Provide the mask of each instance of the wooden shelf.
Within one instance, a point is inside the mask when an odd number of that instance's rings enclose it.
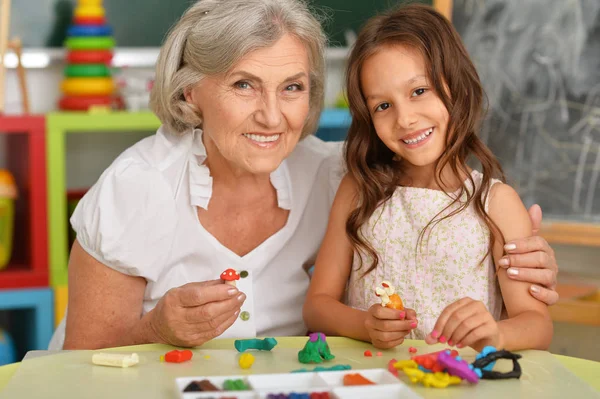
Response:
[[[584,246],[600,246],[600,224],[577,223],[558,221],[547,221],[549,222],[544,222],[540,231],[540,235],[546,239],[551,244],[560,244]]]

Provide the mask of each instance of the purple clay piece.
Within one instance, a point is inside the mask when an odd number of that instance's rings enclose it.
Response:
[[[325,334],[321,333],[311,333],[310,335],[309,333],[309,338],[310,342],[316,342],[319,338],[320,336],[323,341],[327,340],[326,339]]]
[[[447,369],[447,372],[451,375],[457,376],[471,383],[478,383],[479,378],[475,372],[470,368],[468,363],[464,360],[458,361],[449,354],[445,352],[441,352],[438,356],[438,363],[442,366]]]

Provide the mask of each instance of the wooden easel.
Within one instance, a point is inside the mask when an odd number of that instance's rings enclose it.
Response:
[[[4,61],[5,55],[9,49],[14,51],[17,57],[17,73],[20,86],[23,113],[28,114],[30,110],[27,88],[25,69],[22,64],[22,44],[20,38],[8,39],[9,31],[11,0],[0,0],[0,114],[4,113],[5,99],[5,73],[6,69]]]

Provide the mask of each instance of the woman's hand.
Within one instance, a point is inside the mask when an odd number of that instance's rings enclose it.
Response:
[[[555,304],[559,298],[556,288],[558,268],[556,261],[554,252],[545,239],[539,236],[535,235],[533,236],[505,243],[505,250],[507,255],[500,259],[498,266],[506,268],[509,278],[532,283],[529,290],[530,294],[537,299],[549,305]],[[541,208],[536,204],[529,209],[529,214],[532,222],[534,234],[537,234],[541,226],[542,216]]]
[[[503,345],[502,337],[497,323],[481,301],[476,301],[467,297],[459,300],[447,306],[442,312],[437,321],[433,331],[425,338],[426,343],[430,344],[441,343],[447,343],[450,347],[455,345],[459,348],[469,346],[478,351],[489,345],[501,349]]]
[[[192,347],[201,345],[210,340],[219,336],[235,322],[246,296],[230,285],[224,284],[219,280],[205,282],[191,283],[169,290],[159,301],[154,309],[148,313],[149,322],[157,342],[183,347]]]
[[[365,325],[372,343],[376,348],[385,349],[392,348],[403,343],[405,336],[409,334],[411,330],[417,327],[416,311],[410,309],[406,309],[402,311],[384,307],[379,304],[374,304],[367,312],[367,317],[365,320]]]

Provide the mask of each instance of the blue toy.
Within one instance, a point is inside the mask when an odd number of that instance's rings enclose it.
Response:
[[[112,36],[112,30],[110,26],[104,25],[73,25],[68,28],[68,36],[73,37],[99,36]]]
[[[7,332],[0,329],[0,365],[4,365],[16,362],[16,352],[14,343],[11,337]]]

